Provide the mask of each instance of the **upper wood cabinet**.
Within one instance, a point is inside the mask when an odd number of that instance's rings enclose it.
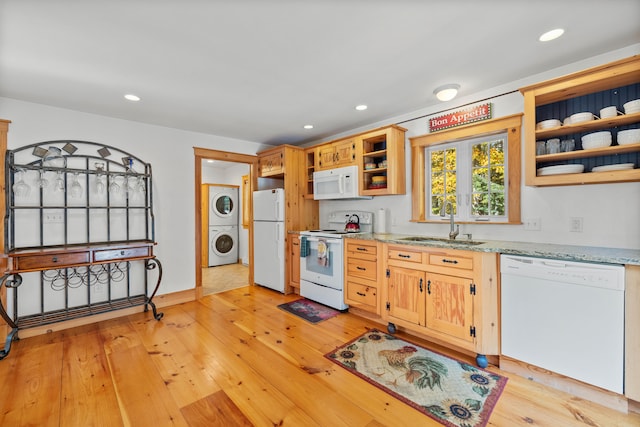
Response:
[[[349,138],[340,140],[325,144],[315,147],[315,169],[320,170],[331,169],[356,164],[356,144],[354,138]]]
[[[573,114],[589,111],[597,116],[602,108],[614,105],[623,112],[623,103],[640,98],[640,55],[632,57],[519,89],[524,96],[525,128],[525,184],[532,186],[549,186],[640,181],[640,143],[624,145],[617,145],[617,133],[622,130],[640,127],[640,113],[626,114],[604,119],[600,119],[537,130],[535,125],[543,120],[556,119],[562,121]],[[575,151],[536,155],[536,141],[546,141],[553,138],[575,140]],[[613,138],[613,144],[607,147],[583,150],[580,139],[585,135],[598,131],[611,131]],[[565,164],[584,164],[584,173],[548,175],[539,176],[537,169],[548,166]],[[602,172],[591,172],[593,167],[621,163],[634,163],[637,169],[617,170]]]
[[[406,129],[395,125],[391,125],[357,136],[357,142],[361,151],[359,167],[360,177],[360,194],[366,196],[390,195],[405,194],[406,190],[405,181],[405,135]]]
[[[283,148],[277,147],[261,153],[260,153],[258,162],[259,168],[259,177],[271,177],[284,174],[284,157],[285,153]]]
[[[304,197],[313,199],[314,187],[314,179],[313,174],[315,170],[316,149],[313,147],[305,149],[305,163],[306,175],[303,181]]]

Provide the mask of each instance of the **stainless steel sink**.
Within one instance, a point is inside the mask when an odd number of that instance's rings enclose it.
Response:
[[[467,245],[472,246],[481,244],[486,243],[481,241],[467,240],[454,240],[443,238],[432,237],[424,236],[410,236],[408,237],[400,238],[397,240],[407,241],[428,243],[430,242],[440,244],[463,245]]]

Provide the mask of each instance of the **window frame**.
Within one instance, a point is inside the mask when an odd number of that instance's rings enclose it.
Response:
[[[473,215],[473,197],[474,193],[473,184],[473,147],[485,143],[491,144],[498,141],[503,142],[503,149],[506,155],[502,164],[507,172],[504,177],[504,195],[506,200],[509,180],[508,171],[509,171],[508,154],[509,149],[507,132],[501,131],[480,137],[474,137],[425,146],[425,185],[432,175],[430,153],[437,151],[446,151],[452,149],[456,149],[456,167],[455,171],[456,179],[456,197],[455,217],[457,221],[472,222],[488,222],[505,223],[508,219],[508,203],[504,204],[504,215]],[[425,191],[429,190],[426,200],[427,207],[425,213],[427,220],[438,221],[441,215],[433,213],[431,204],[432,202],[431,185],[426,185]],[[488,169],[495,165],[489,163]]]
[[[458,223],[507,224],[521,224],[520,194],[521,186],[521,143],[522,113],[507,116],[442,131],[409,138],[411,145],[411,158],[413,170],[412,177],[412,222],[441,223],[441,219],[437,220],[429,219],[429,202],[426,195],[427,186],[426,179],[427,173],[425,148],[438,145],[453,143],[460,141],[492,136],[501,133],[506,133],[507,147],[507,156],[504,163],[508,166],[507,179],[507,188],[505,192],[507,218],[493,221],[462,220]]]

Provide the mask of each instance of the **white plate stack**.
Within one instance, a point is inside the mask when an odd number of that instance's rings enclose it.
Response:
[[[550,166],[537,169],[537,176],[555,175],[562,174],[582,173],[584,170],[584,165],[580,164],[569,164],[567,165],[562,165]]]
[[[592,168],[592,172],[601,172],[614,171],[623,170],[634,169],[634,163],[627,163],[623,164],[616,164],[596,167]]]

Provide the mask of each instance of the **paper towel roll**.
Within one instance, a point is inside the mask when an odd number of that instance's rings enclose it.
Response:
[[[374,232],[377,233],[387,233],[387,229],[386,224],[387,224],[386,217],[386,211],[384,208],[380,208],[379,210],[375,212],[374,217],[375,217],[374,228]]]

